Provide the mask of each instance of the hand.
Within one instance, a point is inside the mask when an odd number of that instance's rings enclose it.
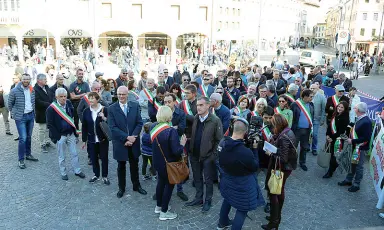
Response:
[[[178,126],[173,126],[174,129],[178,129]]]
[[[80,147],[84,150],[86,146],[86,142],[83,142],[82,146]]]
[[[352,139],[349,138],[348,141],[349,144],[352,144]]]
[[[267,151],[264,152],[269,156],[271,155],[271,152],[267,150]]]
[[[187,139],[184,133],[181,137],[180,141],[180,145],[185,146],[185,145],[187,141]]]
[[[128,141],[132,143],[134,143],[136,141],[136,137],[138,136],[129,136],[127,137],[127,141]]]
[[[331,107],[330,105],[329,110],[333,110],[334,109],[332,105]]]
[[[103,112],[102,112],[100,112],[98,116],[102,118],[104,121],[105,117]]]
[[[128,141],[126,142],[125,142],[124,146],[128,146],[126,147],[131,146],[132,146],[133,143],[129,141]]]

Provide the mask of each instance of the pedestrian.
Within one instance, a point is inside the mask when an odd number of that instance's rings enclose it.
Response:
[[[163,105],[164,105],[164,99],[166,92],[167,92],[165,87],[163,86],[158,86],[156,89],[156,96],[152,98],[152,101],[148,100],[148,114],[150,118],[151,122],[156,122],[156,115],[159,107]]]
[[[352,159],[351,164],[351,170],[346,177],[344,181],[338,183],[339,186],[352,186],[347,190],[350,192],[357,192],[360,188],[360,183],[363,177],[364,169],[364,160],[370,147],[370,140],[372,133],[372,123],[370,119],[366,114],[368,109],[366,103],[360,101],[353,109],[357,115],[357,120],[355,124],[350,133],[350,138],[347,140],[348,144],[352,144],[353,148]]]
[[[224,90],[223,99],[223,104],[229,109],[233,109],[231,108],[236,107],[238,99],[240,95],[240,91],[236,88],[235,87],[235,81],[233,76],[229,76],[228,78],[227,76],[227,86]]]
[[[143,90],[141,90],[139,94],[139,98],[138,102],[140,106],[141,110],[141,116],[144,124],[145,123],[146,123],[151,120],[150,119],[148,111],[149,103],[153,104],[154,100],[154,96],[156,93],[156,91],[154,87],[155,85],[154,79],[150,78],[148,78],[146,82],[146,87],[143,88]]]
[[[319,85],[315,84],[310,85],[310,89],[313,93],[314,95],[312,102],[314,106],[314,118],[313,122],[312,143],[312,153],[315,157],[317,154],[317,150],[318,138],[319,128],[325,124],[326,117],[325,114],[326,99],[324,94],[320,91]]]
[[[156,202],[155,213],[160,213],[159,220],[169,220],[177,218],[177,214],[170,212],[170,208],[169,204],[172,194],[174,188],[174,184],[170,184],[168,179],[169,177],[166,164],[170,162],[175,162],[180,161],[181,156],[183,153],[183,149],[186,143],[186,139],[185,135],[179,137],[177,130],[168,125],[171,122],[173,114],[171,109],[167,106],[161,106],[156,116],[158,123],[152,128],[151,135],[154,166],[158,175],[156,190]]]
[[[322,178],[331,178],[338,165],[335,155],[335,151],[341,151],[344,145],[344,139],[338,139],[341,135],[345,134],[349,134],[348,126],[350,121],[349,118],[349,110],[348,103],[344,101],[341,101],[336,108],[336,110],[333,115],[333,117],[330,124],[328,125],[326,133],[326,140],[330,145],[330,151],[331,155],[330,164],[329,168],[327,172]]]
[[[112,135],[113,153],[113,157],[118,163],[117,173],[119,190],[116,197],[120,198],[124,195],[126,187],[126,162],[129,161],[130,169],[131,181],[133,185],[133,190],[145,196],[147,193],[141,186],[139,180],[139,169],[138,165],[140,153],[140,138],[139,136],[143,125],[140,113],[140,107],[138,103],[134,101],[128,101],[128,88],[125,86],[120,86],[117,90],[117,94],[119,102],[114,104],[109,107],[108,122]]]
[[[295,170],[297,166],[297,156],[295,144],[295,135],[292,130],[288,126],[288,122],[283,116],[279,114],[275,114],[272,118],[271,122],[273,129],[274,136],[272,142],[273,146],[274,144],[277,149],[277,153],[272,153],[266,150],[266,154],[271,155],[269,163],[267,176],[266,180],[267,182],[271,178],[272,170],[276,170],[276,164],[278,164],[280,169],[279,169],[283,174],[283,180],[281,190],[281,194],[272,194],[269,187],[266,185],[271,204],[270,214],[271,215],[265,218],[270,222],[266,225],[261,226],[264,230],[278,229],[282,218],[282,210],[285,199],[285,184],[288,177],[289,177],[293,170]]]
[[[4,92],[3,88],[4,87],[0,86],[0,114],[2,114],[3,118],[4,125],[5,127],[5,131],[6,135],[13,135],[10,130],[9,118],[8,101],[8,94]]]
[[[275,114],[280,114],[285,118],[287,119],[288,125],[290,129],[292,127],[293,113],[288,104],[288,98],[284,95],[280,95],[278,99],[278,105],[274,110]]]
[[[60,172],[62,180],[68,180],[68,176],[66,171],[65,160],[65,148],[66,146],[71,155],[71,162],[76,176],[81,178],[85,178],[85,174],[81,171],[76,145],[78,141],[78,134],[80,131],[76,129],[76,126],[74,122],[74,116],[75,112],[74,108],[71,103],[67,98],[67,91],[63,88],[58,88],[55,92],[56,100],[47,108],[46,114],[47,128],[49,129],[50,137],[51,141],[56,144],[58,155]]]
[[[348,97],[344,95],[345,90],[344,86],[340,85],[336,85],[335,88],[335,95],[332,96],[327,98],[325,109],[327,120],[327,125],[330,122],[336,107],[341,101],[345,101],[345,102],[349,103],[349,99]]]
[[[21,82],[17,84],[15,88],[12,89],[9,95],[8,102],[8,108],[11,113],[11,117],[15,120],[16,126],[19,134],[18,153],[18,165],[21,170],[26,168],[24,161],[24,159],[37,162],[39,160],[31,154],[31,140],[34,124],[35,110],[34,112],[35,104],[35,91],[31,85],[31,78],[29,74],[22,74]]]
[[[73,106],[75,110],[74,116],[74,120],[76,127],[77,130],[79,130],[79,117],[77,112],[76,112],[81,100],[90,90],[88,83],[83,81],[84,71],[80,68],[76,70],[76,74],[77,80],[70,84],[69,90],[70,94],[70,99]]]
[[[300,157],[299,162],[301,167],[303,171],[307,171],[308,169],[306,165],[306,154],[310,149],[309,142],[310,134],[313,128],[314,108],[312,101],[314,93],[310,90],[307,89],[302,92],[301,97],[291,104],[291,109],[293,113],[293,117],[292,130],[294,132],[296,139],[296,148],[300,142]]]
[[[57,88],[62,88],[66,89],[67,93],[67,99],[71,98],[70,97],[69,89],[64,84],[64,76],[60,73],[56,75],[56,83],[52,86],[49,89],[49,94],[51,99],[54,100],[55,98],[55,92]]]
[[[193,178],[196,190],[195,198],[193,201],[186,203],[186,206],[198,206],[203,205],[202,212],[208,212],[212,204],[213,190],[213,176],[216,169],[214,162],[218,144],[223,136],[222,124],[218,117],[209,113],[210,103],[209,98],[205,97],[202,97],[197,100],[197,114],[194,118],[194,121],[192,127],[192,134],[190,144],[190,160],[193,173]],[[204,192],[204,188],[203,175],[205,179],[206,193],[205,199],[203,202]]]
[[[149,122],[146,122],[143,127],[143,131],[141,137],[141,144],[142,164],[142,174],[143,180],[147,180],[151,179],[156,180],[156,173],[153,164],[152,155],[153,157],[152,148],[152,143],[150,135],[150,130],[153,123]],[[150,164],[149,173],[147,173],[148,162]]]
[[[223,200],[221,208],[219,221],[217,229],[228,229],[231,225],[233,229],[242,229],[242,227],[248,212],[253,210],[260,206],[264,206],[265,202],[263,198],[261,189],[259,187],[257,178],[255,175],[258,169],[258,153],[251,150],[244,145],[244,137],[247,133],[249,127],[248,123],[245,119],[239,118],[234,122],[234,129],[231,137],[226,137],[219,143],[218,154],[219,170],[221,175],[220,190]],[[236,209],[236,213],[233,221],[230,221],[228,215],[232,207]]]
[[[231,118],[240,118],[247,119],[248,114],[250,113],[249,106],[249,101],[247,97],[246,96],[241,96],[238,102],[238,105],[234,108],[230,110]]]
[[[217,93],[213,93],[210,97],[211,109],[211,113],[217,116],[221,121],[222,125],[222,129],[224,133],[224,135],[229,135],[229,129],[231,117],[231,112],[226,106],[222,104],[222,98],[221,94]]]
[[[353,109],[351,109],[355,107],[355,105],[356,105],[361,102],[361,101],[360,97],[356,94],[357,90],[355,87],[351,87],[348,95],[349,99],[349,107],[350,111],[349,112],[350,122],[355,123],[356,119],[357,118],[355,113]]]
[[[93,169],[94,176],[90,179],[89,183],[93,183],[99,180],[100,176],[100,168],[99,159],[101,159],[102,165],[102,180],[104,184],[109,185],[110,183],[108,176],[108,158],[109,142],[108,138],[100,126],[101,122],[106,122],[108,115],[108,109],[100,104],[100,95],[96,92],[90,92],[88,95],[88,99],[90,103],[90,107],[86,108],[82,114],[82,133],[83,149],[87,144],[89,151],[89,153]]]
[[[48,148],[52,145],[49,139],[49,135],[46,122],[46,111],[48,107],[49,107],[53,100],[49,92],[49,88],[47,85],[47,79],[45,74],[37,74],[37,82],[34,87],[35,95],[35,109],[36,113],[35,120],[38,125],[38,133],[40,145],[43,153],[48,153]]]
[[[101,91],[100,89],[101,100],[105,102],[106,104],[111,105],[113,101],[112,98],[111,89],[109,84],[106,80],[102,79],[101,80]]]

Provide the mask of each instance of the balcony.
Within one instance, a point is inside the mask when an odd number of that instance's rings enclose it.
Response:
[[[20,16],[19,18],[20,13],[15,11],[1,11],[0,14],[0,25],[10,25],[19,24],[20,22]]]

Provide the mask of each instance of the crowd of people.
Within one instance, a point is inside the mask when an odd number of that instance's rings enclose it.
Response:
[[[140,184],[139,162],[142,155],[141,179],[158,181],[154,197],[156,201],[155,213],[159,214],[159,220],[177,219],[177,214],[170,211],[169,204],[175,184],[170,182],[169,163],[184,160],[191,170],[192,184],[196,190],[192,200],[184,192],[185,180],[177,185],[177,197],[186,202],[185,206],[201,206],[202,213],[208,212],[212,204],[214,183],[218,183],[223,198],[218,229],[241,229],[248,212],[262,206],[267,214],[268,224],[262,226],[263,229],[277,229],[282,220],[282,210],[285,198],[284,189],[286,181],[298,165],[304,172],[308,170],[306,162],[308,151],[316,156],[320,150],[318,133],[321,126],[327,125],[326,142],[330,143],[332,155],[329,170],[322,178],[330,178],[339,165],[334,153],[347,144],[353,145],[351,169],[344,181],[338,183],[339,186],[349,186],[348,191],[357,192],[363,176],[364,162],[372,132],[372,124],[367,114],[367,105],[361,102],[356,89],[345,75],[334,73],[326,78],[320,67],[313,68],[308,74],[299,66],[287,67],[288,75],[279,69],[267,67],[263,68],[256,65],[237,70],[233,64],[227,68],[214,73],[204,70],[192,73],[178,70],[171,77],[167,68],[160,68],[156,79],[150,78],[146,71],[142,71],[137,82],[131,69],[122,68],[117,78],[104,78],[104,73],[95,73],[95,81],[89,84],[84,80],[84,69],[77,68],[74,81],[66,84],[62,73],[57,74],[55,83],[48,87],[47,82],[49,74],[37,73],[35,85],[31,84],[32,75],[26,72],[14,77],[12,88],[9,94],[0,89],[0,111],[3,115],[7,135],[12,135],[9,123],[8,112],[15,121],[18,133],[18,166],[22,169],[26,168],[25,160],[37,163],[38,158],[31,154],[32,131],[36,122],[41,151],[46,152],[55,145],[58,155],[61,180],[69,180],[65,162],[66,148],[70,154],[75,177],[86,178],[79,164],[78,143],[82,140],[81,147],[88,152],[88,164],[93,166],[93,174],[88,182],[95,183],[100,180],[106,185],[110,185],[108,162],[109,143],[112,142],[113,157],[118,163],[117,169],[118,187],[117,198],[123,197],[126,191],[126,162],[128,161],[133,191],[146,196],[147,192]],[[280,194],[271,193],[268,182],[277,169],[282,173],[282,186]],[[248,145],[244,142],[255,119],[263,120],[259,135]],[[321,87],[326,81],[331,79],[336,92],[334,96],[326,98]],[[265,199],[258,184],[258,174],[265,173],[267,195]],[[278,148],[275,152],[263,148],[266,141]],[[232,206],[237,210],[234,220],[227,218]]]

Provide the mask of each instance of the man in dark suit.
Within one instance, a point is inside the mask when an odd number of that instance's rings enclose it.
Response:
[[[168,73],[169,75],[168,69],[163,69],[164,76],[164,80],[165,84],[166,84],[170,87],[169,88],[174,84],[174,80],[173,77],[169,76]]]
[[[280,95],[285,93],[286,91],[286,86],[283,80],[281,78],[280,80],[280,75],[279,71],[274,71],[273,74],[273,80],[272,78],[276,91],[277,95]]]
[[[140,105],[136,102],[127,100],[128,96],[128,88],[124,86],[120,86],[117,90],[117,94],[119,102],[114,104],[109,107],[108,123],[112,134],[113,154],[114,159],[118,161],[118,167],[117,169],[119,190],[116,197],[120,198],[124,195],[126,184],[126,161],[129,161],[130,169],[131,181],[133,185],[133,190],[145,195],[148,193],[143,189],[142,190],[139,180],[139,169],[138,165],[140,153],[140,141],[139,136],[143,125],[140,110]]]
[[[36,112],[35,119],[36,123],[38,124],[39,130],[38,134],[41,148],[43,153],[47,153],[48,151],[47,147],[48,148],[51,144],[51,143],[48,138],[49,138],[48,131],[46,123],[46,116],[45,116],[47,108],[49,107],[52,102],[53,98],[51,98],[51,96],[49,92],[50,90],[48,86],[47,85],[47,79],[45,74],[38,74],[37,77],[37,82],[34,87],[35,93],[35,114]]]

